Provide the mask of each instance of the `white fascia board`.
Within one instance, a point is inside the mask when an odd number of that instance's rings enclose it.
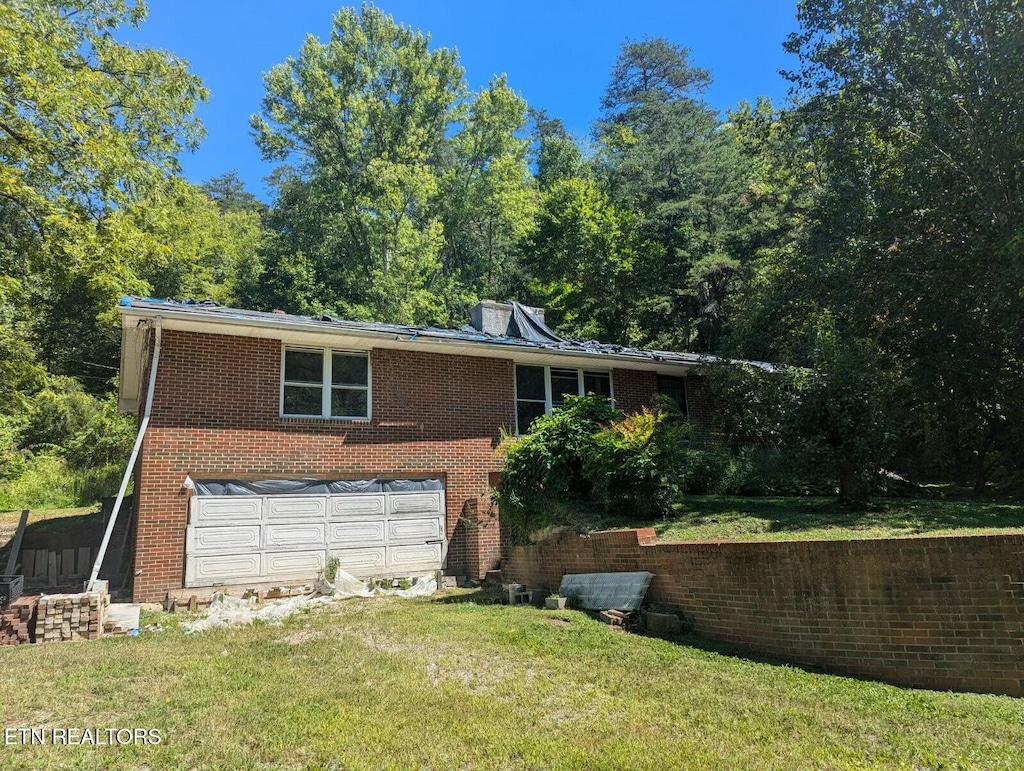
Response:
[[[118,408],[120,412],[133,413],[138,412],[141,393],[142,369],[147,326],[142,327],[124,324],[122,328],[119,375],[118,382]]]
[[[279,340],[290,345],[307,345],[313,347],[332,347],[350,350],[368,350],[379,348],[435,352],[445,354],[511,360],[519,363],[601,370],[617,368],[641,370],[680,375],[692,369],[698,363],[650,360],[624,355],[552,350],[528,345],[486,343],[438,338],[422,335],[380,331],[324,328],[323,323],[283,317],[281,321],[226,316],[203,317],[193,312],[176,311],[171,308],[154,309],[133,307],[120,307],[123,328],[134,327],[139,319],[162,317],[164,330],[180,331]]]

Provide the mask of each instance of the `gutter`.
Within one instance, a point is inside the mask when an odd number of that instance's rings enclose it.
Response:
[[[125,496],[128,484],[135,466],[150,419],[160,354],[162,326],[162,315],[156,315],[154,326],[154,349],[144,413],[128,464],[125,471],[90,577],[85,587],[85,591],[93,591],[95,586],[102,563]]]

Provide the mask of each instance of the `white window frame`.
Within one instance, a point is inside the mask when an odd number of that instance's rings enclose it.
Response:
[[[352,422],[369,422],[372,418],[372,358],[370,350],[351,350],[327,347],[296,345],[290,345],[282,342],[280,359],[279,396],[279,417],[286,418],[343,421]],[[286,385],[314,388],[315,384],[285,381],[285,364],[286,354],[288,350],[312,353],[318,353],[322,355],[321,411],[320,415],[292,414],[284,412],[284,390]],[[343,386],[348,390],[365,390],[367,395],[367,416],[331,416],[331,397],[334,389],[342,386],[333,386],[332,378],[333,354],[339,354],[365,356],[367,363],[367,384],[365,388],[358,386]]]
[[[553,410],[553,400],[551,380],[551,370],[573,371],[577,373],[578,396],[585,396],[584,374],[608,374],[609,381],[610,401],[614,408],[615,401],[613,370],[609,369],[576,367],[568,366],[554,366],[534,364],[527,362],[514,362],[513,380],[515,412],[515,432],[518,437],[521,433],[518,423],[518,380],[515,369],[521,366],[541,368],[544,370],[545,400],[545,415],[550,415]],[[539,404],[541,400],[528,400],[524,400]]]

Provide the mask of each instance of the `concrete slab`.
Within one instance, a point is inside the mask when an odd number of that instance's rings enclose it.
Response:
[[[126,630],[128,630],[139,627],[141,605],[130,603],[111,603],[108,608],[106,617],[108,621],[114,621],[116,625]]]

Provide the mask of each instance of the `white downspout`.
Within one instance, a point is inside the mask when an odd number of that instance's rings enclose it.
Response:
[[[153,358],[150,372],[144,413],[128,464],[124,475],[88,582],[85,587],[86,591],[93,590],[128,486],[149,422],[159,361],[162,326],[162,317],[158,315],[155,320],[154,335],[154,347]]]

